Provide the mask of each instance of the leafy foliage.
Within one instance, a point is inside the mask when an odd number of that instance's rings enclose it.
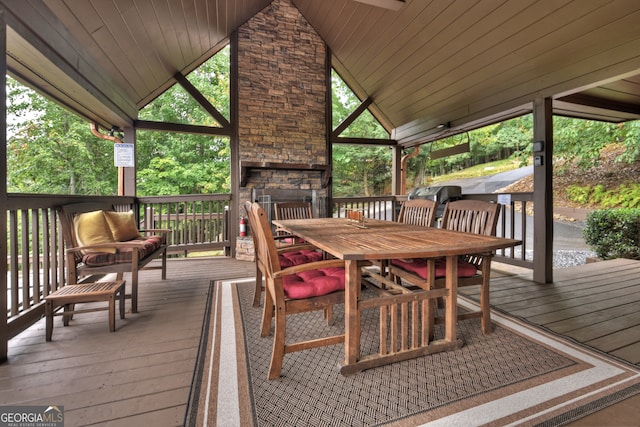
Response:
[[[230,191],[230,150],[228,138],[213,136],[158,132],[138,132],[137,139],[138,195],[161,195],[218,193]],[[220,125],[179,85],[175,85],[139,112],[142,119],[173,123],[182,123],[215,126]],[[186,77],[228,120],[229,116],[229,51],[228,46]]]
[[[576,166],[582,169],[586,169],[590,167],[598,164],[599,154],[602,148],[609,144],[620,140],[621,136],[621,131],[625,125],[620,125],[597,121],[589,120],[579,120],[556,116],[554,119],[554,156],[559,159],[563,160],[563,164],[568,167],[572,167]]]
[[[7,92],[8,116],[13,119],[8,123],[7,158],[7,187],[9,192],[63,194],[81,194],[94,195],[115,194],[117,185],[117,170],[113,164],[113,143],[97,139],[93,136],[87,123],[13,79],[7,78]]]
[[[361,195],[369,196],[389,194],[391,190],[391,164],[392,152],[388,147],[352,145],[348,144],[336,144],[333,148],[333,179],[334,197]],[[340,77],[333,71],[332,76],[332,88],[333,92],[332,101],[333,116],[332,121],[334,129],[352,113],[358,106],[360,102]],[[340,136],[348,137],[388,139],[388,134],[372,115],[367,111],[352,123]]]
[[[8,115],[14,119],[8,128],[8,192],[63,194],[109,195],[117,193],[117,169],[113,163],[113,143],[97,138],[92,134],[88,123],[12,79],[8,79]],[[136,159],[139,195],[161,195],[230,192],[229,142],[227,138],[162,132],[141,132],[137,133]],[[141,111],[140,117],[147,120],[217,126],[215,120],[190,96],[179,85],[175,85]],[[187,77],[224,116],[229,114],[229,53],[227,47]]]
[[[613,208],[617,207],[630,208],[640,208],[640,184],[633,183],[619,184],[614,188],[607,190],[604,185],[600,184],[592,187],[586,186],[572,185],[567,188],[567,195],[569,199],[579,204],[586,205],[594,205]]]
[[[623,258],[640,259],[640,209],[634,209],[626,208],[624,209],[608,209],[596,210],[589,213],[586,219],[583,234],[585,241],[601,259],[606,259]]]

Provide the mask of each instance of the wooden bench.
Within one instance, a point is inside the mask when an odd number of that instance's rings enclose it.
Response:
[[[45,297],[46,337],[46,341],[51,341],[53,329],[53,319],[55,315],[63,316],[63,325],[68,326],[69,322],[72,318],[74,314],[106,310],[109,310],[109,328],[110,332],[115,332],[115,305],[116,297],[119,301],[120,318],[125,319],[125,281],[121,280],[114,281],[67,285],[61,288],[49,295]],[[75,304],[80,303],[108,301],[108,307],[97,307],[75,310]],[[56,309],[60,307],[64,307],[62,313],[56,313]]]
[[[60,206],[58,210],[61,228],[66,247],[67,285],[86,282],[95,282],[95,276],[116,273],[116,280],[122,280],[124,272],[131,273],[131,313],[137,313],[138,271],[143,268],[157,268],[162,270],[161,276],[162,280],[166,280],[166,256],[168,236],[171,230],[165,229],[138,229],[136,224],[130,224],[134,237],[130,234],[125,239],[114,235],[110,241],[94,243],[83,243],[78,236],[80,229],[75,218],[81,215],[103,212],[109,214],[127,214],[133,218],[133,212],[114,212],[112,205],[101,203],[80,203]],[[161,266],[146,267],[152,260],[161,258]]]

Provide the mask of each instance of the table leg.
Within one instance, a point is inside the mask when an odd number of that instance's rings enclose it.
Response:
[[[358,302],[360,294],[361,280],[361,275],[360,268],[357,261],[348,259],[345,263],[345,359],[344,364],[348,365],[356,363],[359,357],[360,351],[360,314],[358,308]]]
[[[53,312],[54,308],[52,303],[50,300],[46,300],[45,305],[46,327],[46,341],[51,341],[52,339],[53,323]]]
[[[120,318],[123,319],[125,318],[125,286],[123,283],[118,293],[119,303]]]
[[[115,294],[111,294],[109,297],[108,301],[109,323],[109,328],[110,332],[114,332],[115,330]]]
[[[456,327],[457,319],[457,297],[458,271],[458,256],[454,255],[446,257],[446,287],[449,291],[449,295],[446,299],[445,328],[445,340],[448,342],[455,342],[457,335]]]

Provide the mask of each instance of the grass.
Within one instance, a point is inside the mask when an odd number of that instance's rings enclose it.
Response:
[[[487,176],[520,168],[522,166],[519,160],[507,159],[482,164],[444,175],[437,176],[430,178],[430,183],[438,183],[461,179],[465,179],[483,176]]]

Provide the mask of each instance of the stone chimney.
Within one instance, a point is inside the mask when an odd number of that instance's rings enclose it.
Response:
[[[316,167],[327,167],[326,103],[327,99],[327,46],[290,0],[275,0],[238,29],[239,83],[239,149],[241,166],[252,165],[256,167],[244,167],[240,195],[240,204],[251,199],[256,190],[284,190],[299,189],[313,191],[320,197],[326,198],[326,173]]]

